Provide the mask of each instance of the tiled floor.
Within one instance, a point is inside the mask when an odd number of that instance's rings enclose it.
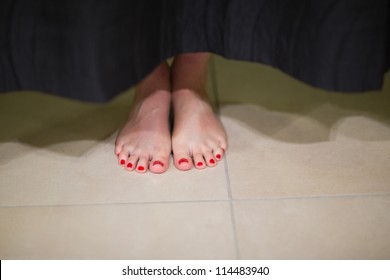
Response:
[[[89,104],[42,94],[21,92],[0,94],[0,259],[390,259],[390,77],[388,73],[383,91],[354,95],[328,92],[307,86],[270,67],[212,57],[209,90],[228,132],[230,146],[226,157],[217,167],[201,171],[178,172],[173,166],[163,175],[128,173],[116,164],[113,148],[117,129],[125,119],[132,97],[131,90],[107,104]]]

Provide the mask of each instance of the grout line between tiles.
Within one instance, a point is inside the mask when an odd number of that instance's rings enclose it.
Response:
[[[224,165],[225,169],[226,181],[227,188],[229,200],[229,206],[231,219],[232,227],[234,242],[235,252],[237,259],[241,259],[240,251],[239,249],[238,240],[235,217],[233,200],[232,195],[231,185],[230,181],[229,172],[226,153],[224,156]]]
[[[276,197],[254,198],[245,198],[233,199],[233,201],[273,201],[294,200],[315,199],[325,199],[346,198],[358,198],[373,197],[390,196],[390,192],[386,192],[382,193],[375,193],[355,194],[351,194],[329,195],[307,196],[298,196],[280,197]]]
[[[232,196],[231,187],[228,175],[227,176],[227,189],[229,197],[228,199],[204,200],[198,200],[176,201],[160,201],[138,202],[109,203],[102,203],[80,204],[54,204],[32,205],[6,205],[0,206],[0,208],[13,208],[54,207],[79,207],[100,206],[141,205],[175,204],[207,203],[222,202],[230,202],[228,203],[236,202],[275,201],[293,200],[316,199],[324,199],[347,198],[358,198],[373,197],[390,196],[390,193],[378,193],[364,194],[334,195],[310,196],[283,197],[275,198],[270,197],[268,198],[251,198],[233,199]],[[228,170],[227,163],[225,163],[225,174]]]
[[[226,157],[226,153],[224,156],[224,162],[225,176],[227,189],[229,200],[229,207],[233,234],[235,255],[237,259],[241,259],[239,247],[238,243],[238,239],[236,225],[234,209],[230,180],[229,173],[228,165]],[[212,55],[210,65],[211,76],[212,82],[212,87],[214,96],[216,111],[219,116],[220,114],[220,106],[219,91],[218,87],[216,70],[215,61],[215,57],[216,56]]]
[[[225,200],[221,199],[219,200],[202,200],[196,201],[198,200],[190,201],[192,200],[184,201],[161,201],[139,202],[134,202],[112,203],[101,203],[79,204],[57,204],[35,205],[21,205],[19,206],[15,205],[10,205],[0,206],[0,210],[2,208],[24,208],[47,207],[83,207],[106,206],[112,206],[135,205],[148,205],[171,204],[180,204],[203,203],[226,202],[229,200]]]

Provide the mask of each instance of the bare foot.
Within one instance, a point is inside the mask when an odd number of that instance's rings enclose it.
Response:
[[[215,166],[222,157],[227,147],[227,139],[225,131],[220,121],[213,111],[208,100],[206,89],[207,74],[209,54],[207,53],[180,54],[175,59],[172,66],[172,85],[173,89],[172,98],[174,113],[174,126],[172,138],[172,149],[174,157],[174,164],[180,170],[189,170],[194,166],[198,169]]]
[[[199,94],[190,90],[184,89],[173,92],[174,115],[175,117],[172,139],[172,146],[174,157],[174,164],[180,170],[189,170],[194,166],[198,169],[202,169],[207,166],[212,167],[216,165],[218,161],[222,159],[224,152],[227,148],[227,139],[225,131],[220,121],[213,111],[208,102],[200,98]]]
[[[145,173],[148,169],[154,173],[162,173],[167,170],[169,163],[169,159],[171,152],[171,144],[169,122],[169,114],[171,101],[170,84],[170,71],[167,63],[162,63],[147,77],[137,86],[135,100],[128,119],[126,123],[117,136],[115,147],[115,152],[118,158],[118,163],[129,171],[135,170],[140,173]]]

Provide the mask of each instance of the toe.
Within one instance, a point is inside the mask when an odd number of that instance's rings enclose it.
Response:
[[[160,174],[164,172],[168,169],[169,160],[168,158],[160,157],[156,157],[150,162],[149,169],[152,172],[158,174]]]
[[[137,164],[139,158],[138,155],[134,154],[130,156],[127,161],[125,165],[125,168],[130,171],[134,170],[136,168]]]
[[[212,167],[216,165],[216,161],[211,151],[207,151],[205,152],[204,153],[204,158],[207,165],[207,166]]]
[[[180,170],[185,171],[190,170],[192,167],[192,161],[188,154],[183,153],[179,153],[174,155],[174,163],[176,168]]]
[[[134,170],[134,164],[132,162],[128,162],[127,161],[126,166],[125,168],[129,171],[130,171]]]
[[[119,157],[119,156],[123,149],[123,146],[121,145],[115,145],[115,147],[114,152],[117,157]]]
[[[144,156],[141,156],[138,161],[137,165],[136,170],[138,173],[145,173],[147,171],[148,163],[148,158]]]
[[[220,160],[221,160],[225,152],[223,148],[219,147],[217,149],[216,147],[213,151],[213,152],[215,159]]]
[[[123,150],[117,155],[118,162],[121,166],[125,166],[126,162],[127,162],[129,156],[128,153]]]
[[[206,166],[203,156],[203,154],[199,153],[195,153],[193,156],[193,160],[194,164],[197,169],[204,169]]]

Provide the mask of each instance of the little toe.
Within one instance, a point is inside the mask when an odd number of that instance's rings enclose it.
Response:
[[[176,168],[180,170],[185,171],[190,170],[192,167],[192,161],[190,157],[186,154],[182,153],[184,154],[175,154],[174,157],[174,163]]]
[[[225,152],[223,148],[219,147],[217,149],[216,147],[213,151],[214,156],[217,160],[221,160]]]
[[[155,159],[154,159],[150,162],[149,169],[152,172],[158,174],[160,174],[164,172],[168,169],[168,162],[169,162],[168,158],[158,157]]]
[[[203,156],[203,154],[199,153],[197,153],[193,155],[193,159],[195,167],[198,169],[204,169],[206,166]]]
[[[121,145],[116,145],[114,151],[115,154],[118,158],[123,149],[123,146]]]

